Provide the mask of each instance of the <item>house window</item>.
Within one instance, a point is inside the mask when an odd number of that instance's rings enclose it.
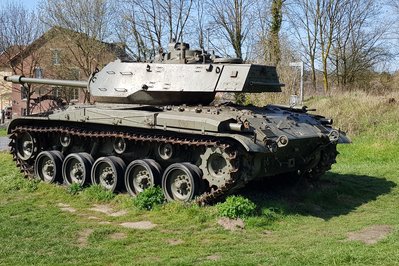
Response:
[[[62,95],[62,88],[58,87],[53,87],[52,89],[52,93],[55,98],[60,98]]]
[[[43,69],[40,67],[35,67],[34,72],[34,78],[43,78]]]
[[[27,115],[27,111],[26,108],[21,108],[21,116],[26,116]]]
[[[36,89],[36,94],[40,95],[41,96],[46,95],[48,93],[48,89],[46,87],[42,86]]]
[[[73,101],[77,101],[79,98],[79,88],[70,88],[70,100]]]
[[[75,80],[79,80],[80,78],[80,69],[78,68],[72,68],[70,71],[71,79]]]
[[[26,86],[21,86],[20,89],[21,94],[21,98],[22,100],[26,100],[28,96],[28,88],[24,87]]]
[[[50,50],[52,51],[52,64],[55,65],[60,65],[60,56],[61,50],[59,49],[54,49]]]

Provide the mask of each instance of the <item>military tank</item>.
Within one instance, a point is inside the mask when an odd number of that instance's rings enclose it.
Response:
[[[332,128],[332,120],[319,115],[309,114],[307,108],[293,108],[288,106],[268,105],[263,107],[243,106],[231,103],[211,104],[217,92],[252,93],[282,91],[275,66],[244,64],[241,59],[216,57],[201,50],[191,50],[188,44],[176,42],[169,45],[169,53],[164,53],[161,49],[152,62],[132,62],[117,60],[92,74],[88,81],[38,79],[19,76],[8,76],[3,79],[15,83],[46,84],[56,86],[87,88],[97,104],[69,106],[65,111],[54,112],[44,117],[34,116],[23,117],[12,120],[8,128],[11,140],[10,145],[13,158],[26,176],[33,176],[49,183],[57,182],[69,185],[76,183],[82,186],[97,184],[111,191],[125,191],[134,196],[151,186],[161,186],[167,200],[184,202],[195,200],[201,203],[211,203],[245,186],[249,181],[284,174],[302,175],[315,180],[329,170],[337,155],[336,144],[351,142],[342,131]]]

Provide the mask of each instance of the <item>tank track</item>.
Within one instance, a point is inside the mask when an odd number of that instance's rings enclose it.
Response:
[[[321,151],[321,153],[320,160],[316,166],[310,169],[304,173],[305,178],[311,181],[318,181],[322,175],[323,176],[328,170],[330,170],[332,165],[336,162],[336,158],[339,153],[336,149],[336,145],[331,144]]]
[[[239,149],[236,144],[224,140],[220,140],[213,138],[181,138],[177,138],[168,136],[152,135],[135,134],[124,132],[100,131],[79,129],[71,127],[51,127],[29,126],[18,126],[12,130],[10,137],[10,151],[16,164],[16,166],[20,168],[22,173],[28,178],[34,178],[34,170],[33,168],[34,158],[25,161],[20,158],[17,153],[16,140],[19,134],[26,132],[40,134],[69,134],[72,136],[84,138],[123,138],[130,141],[145,143],[151,143],[155,142],[159,144],[164,143],[168,143],[181,145],[185,145],[197,148],[218,147],[224,152],[228,154],[227,158],[233,167],[230,171],[230,179],[226,181],[224,185],[216,189],[212,188],[196,197],[195,202],[201,205],[211,204],[221,199],[231,193],[244,186],[247,181],[239,175],[241,164],[239,158],[242,157]],[[37,154],[41,151],[37,151]]]

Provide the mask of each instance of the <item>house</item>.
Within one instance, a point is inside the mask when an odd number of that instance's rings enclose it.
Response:
[[[3,110],[8,109],[6,108],[11,107],[12,102],[11,97],[12,90],[12,86],[9,82],[5,82],[3,78],[5,76],[11,75],[12,73],[8,64],[7,65],[7,60],[4,52],[0,54],[0,111]]]
[[[34,41],[29,45],[20,50],[10,58],[8,63],[10,67],[8,72],[12,72],[16,75],[22,75],[26,77],[56,79],[81,80],[88,80],[91,73],[97,68],[102,68],[105,64],[118,58],[122,58],[126,57],[124,46],[118,43],[107,43],[92,39],[86,35],[58,27],[53,27],[39,38]],[[12,110],[13,118],[24,115],[31,115],[43,113],[56,109],[61,109],[70,104],[90,102],[90,94],[86,89],[27,84],[13,84],[11,96]]]

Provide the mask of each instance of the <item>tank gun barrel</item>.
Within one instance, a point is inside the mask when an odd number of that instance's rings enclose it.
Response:
[[[22,84],[26,83],[31,84],[40,84],[44,85],[61,86],[69,87],[86,88],[88,85],[88,81],[65,80],[48,79],[34,78],[29,78],[22,76],[16,75],[12,75],[14,76],[5,76],[3,80],[14,83],[18,83]]]

